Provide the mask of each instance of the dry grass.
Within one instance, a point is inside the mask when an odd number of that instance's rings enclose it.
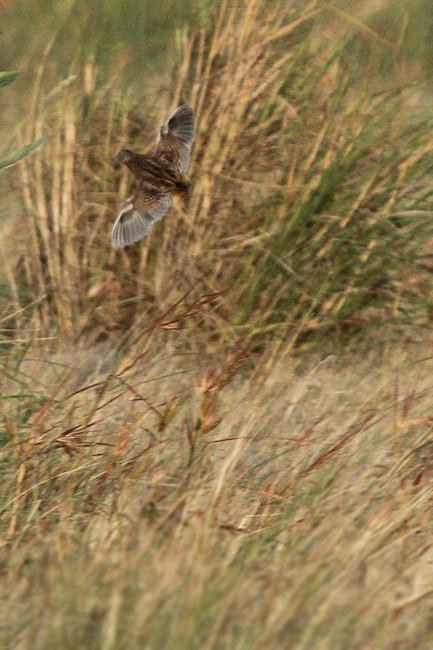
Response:
[[[22,201],[18,221],[11,215],[0,240],[4,269],[1,287],[0,426],[1,577],[0,646],[19,650],[67,648],[202,650],[432,648],[431,616],[432,344],[419,329],[431,315],[431,175],[433,144],[428,119],[408,115],[412,89],[374,90],[359,73],[353,38],[328,40],[322,2],[223,1],[210,23],[178,34],[179,63],[171,78],[151,82],[145,102],[121,90],[122,61],[108,82],[91,62],[50,86],[52,42],[47,43],[21,132],[24,143],[52,132],[42,151],[22,164],[13,180]],[[199,120],[191,172],[195,192],[187,213],[176,206],[145,242],[119,253],[110,249],[109,234],[118,202],[128,195],[130,178],[111,169],[112,155],[126,143],[142,150],[152,145],[162,114],[185,100],[193,103]],[[327,355],[335,333],[349,335],[351,353]],[[361,29],[362,38],[373,38],[387,48],[372,30]],[[170,87],[170,100],[153,101]],[[396,325],[405,333],[397,344]]]
[[[179,353],[164,333],[147,334],[160,353],[132,351],[120,361],[108,348],[38,355],[33,350],[23,354],[20,363],[4,360],[1,403],[6,433],[12,442],[2,448],[2,585],[3,647],[26,648],[239,648],[429,648],[433,639],[431,624],[432,534],[431,505],[432,363],[426,344],[369,358],[295,362],[285,358],[270,366],[260,365],[252,372],[247,352],[238,345],[227,359],[211,366],[204,356]]]
[[[363,82],[353,45],[318,36],[324,17],[320,3],[269,4],[256,0],[230,7],[224,1],[211,26],[179,34],[179,64],[164,82],[170,88],[171,108],[188,99],[198,115],[198,134],[191,171],[195,191],[187,213],[177,207],[145,242],[120,253],[110,250],[109,234],[119,201],[129,193],[127,172],[116,176],[111,165],[113,155],[125,142],[142,150],[152,145],[157,128],[170,106],[155,106],[156,86],[135,114],[132,100],[118,94],[122,68],[120,60],[109,84],[97,82],[97,72],[91,63],[46,92],[43,76],[52,43],[48,43],[33,94],[25,142],[51,130],[53,136],[41,154],[22,165],[21,188],[28,227],[29,251],[17,268],[8,268],[11,309],[15,314],[36,300],[30,325],[37,336],[59,335],[75,340],[84,335],[98,341],[124,334],[133,324],[138,330],[188,291],[196,298],[202,294],[221,293],[217,309],[209,311],[205,328],[231,344],[239,336],[291,338],[293,343],[322,341],[326,331],[374,329],[385,323],[425,323],[431,300],[430,273],[424,271],[421,247],[431,236],[431,191],[428,179],[432,163],[433,143],[430,126],[425,120],[414,129],[405,102],[411,88],[379,92]]]

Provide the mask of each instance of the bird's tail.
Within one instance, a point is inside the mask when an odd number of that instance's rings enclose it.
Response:
[[[176,188],[176,192],[182,195],[188,196],[190,193],[191,187],[191,183],[188,181],[184,179],[178,179],[175,184]]]
[[[191,193],[191,183],[183,179],[176,182],[176,188],[174,194],[180,197],[184,207],[184,209],[188,209]]]

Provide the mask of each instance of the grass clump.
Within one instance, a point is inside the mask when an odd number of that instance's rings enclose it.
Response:
[[[429,307],[430,279],[424,268],[423,244],[431,235],[431,195],[428,180],[433,144],[428,123],[412,128],[403,91],[375,92],[358,74],[359,62],[340,40],[332,43],[318,36],[323,15],[320,4],[266,4],[256,1],[230,8],[223,2],[211,26],[179,34],[179,64],[174,71],[170,103],[172,107],[187,99],[196,109],[199,127],[191,173],[195,192],[188,211],[174,210],[145,242],[119,254],[109,250],[109,233],[119,200],[127,196],[128,177],[115,175],[110,165],[113,154],[125,143],[140,150],[153,145],[156,128],[169,109],[151,110],[151,100],[138,116],[130,99],[116,96],[114,78],[110,87],[99,84],[91,63],[75,78],[51,91],[58,99],[47,104],[38,90],[38,120],[29,126],[36,135],[48,128],[55,134],[41,156],[22,167],[23,197],[32,232],[28,255],[32,261],[22,260],[20,277],[29,295],[40,298],[34,319],[36,331],[49,336],[54,330],[76,338],[86,333],[102,340],[135,324],[139,327],[187,292],[223,294],[218,308],[209,313],[208,327],[225,339],[235,340],[239,332],[251,337],[268,333],[295,342],[319,341],[325,332],[373,328],[391,322],[423,324]]]

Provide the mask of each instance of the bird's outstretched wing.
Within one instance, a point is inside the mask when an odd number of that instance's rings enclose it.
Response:
[[[132,197],[122,204],[120,212],[113,226],[111,239],[113,248],[118,249],[128,246],[144,238],[150,231],[154,224],[166,214],[172,205],[172,197],[169,191],[160,191],[148,186],[144,183],[140,183],[135,193]]]
[[[179,172],[183,174],[188,168],[190,161],[190,151],[195,135],[195,118],[193,110],[187,103],[179,107],[170,117],[165,125],[161,130],[161,138],[155,151],[153,156],[158,156],[172,165]]]
[[[195,119],[193,109],[188,104],[184,104],[177,109],[169,118],[166,125],[167,132],[179,139],[184,145],[190,147],[194,139],[195,133]]]

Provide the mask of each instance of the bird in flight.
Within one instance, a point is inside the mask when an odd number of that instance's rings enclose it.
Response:
[[[122,149],[115,158],[115,167],[125,164],[138,181],[134,195],[124,202],[113,226],[111,241],[114,248],[119,249],[132,244],[144,238],[150,231],[153,225],[163,217],[171,207],[173,194],[188,198],[191,183],[183,176],[189,166],[191,146],[195,135],[195,119],[193,109],[186,104],[179,107],[169,118],[167,122],[160,130],[160,140],[154,152],[148,156],[136,153],[128,149]]]

